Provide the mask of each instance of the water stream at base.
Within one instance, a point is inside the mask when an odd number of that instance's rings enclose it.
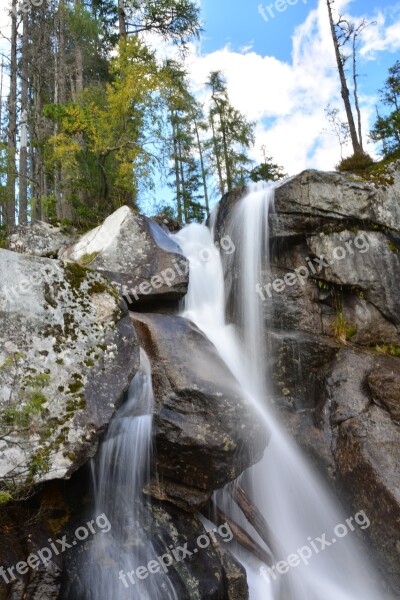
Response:
[[[93,538],[88,561],[89,569],[84,568],[85,592],[85,600],[179,600],[170,578],[162,572],[143,581],[135,577],[133,584],[127,574],[151,561],[158,554],[151,541],[151,523],[152,517],[147,504],[143,503],[142,490],[150,475],[152,452],[152,414],[154,398],[153,394],[150,361],[142,348],[140,354],[140,367],[131,383],[128,393],[128,399],[116,414],[112,421],[97,458],[92,463],[92,473],[95,503],[94,516],[105,514],[113,527],[107,535],[97,535]],[[122,579],[118,580],[114,565],[125,574],[125,584]],[[112,572],[106,567],[111,565]]]
[[[222,235],[229,235],[236,247],[235,261],[239,268],[235,302],[238,321],[237,325],[227,324],[225,317],[225,288],[223,268],[220,253],[214,243],[213,232],[203,225],[191,224],[174,236],[190,262],[190,285],[185,301],[183,316],[191,320],[205,333],[239,382],[245,395],[252,401],[264,420],[271,434],[271,439],[262,461],[246,472],[246,484],[251,490],[252,499],[267,520],[280,544],[282,560],[325,534],[328,541],[333,540],[335,526],[346,523],[351,514],[344,514],[330,491],[325,486],[307,463],[300,450],[286,435],[268,401],[269,394],[266,370],[266,336],[262,304],[256,292],[256,285],[260,280],[262,268],[268,268],[268,214],[273,204],[274,186],[252,189],[236,206],[231,219]],[[302,564],[290,568],[286,574],[274,573],[277,578],[261,570],[263,565],[241,549],[237,555],[247,568],[251,600],[375,600],[382,597],[382,592],[374,587],[374,570],[364,555],[355,533],[348,528],[348,533],[311,557],[308,565]],[[221,492],[215,497],[218,504],[257,540],[261,541],[229,499],[227,493]]]

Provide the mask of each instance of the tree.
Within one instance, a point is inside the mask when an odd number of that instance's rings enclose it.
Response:
[[[263,156],[263,160],[258,166],[253,168],[250,172],[249,177],[253,182],[264,181],[277,181],[287,176],[286,175],[282,167],[273,162],[273,158],[267,155],[266,147],[263,145],[261,148]]]
[[[336,136],[338,140],[340,147],[341,160],[343,160],[343,150],[350,138],[350,133],[348,123],[340,119],[340,109],[332,107],[329,103],[325,109],[326,116],[330,126],[330,130],[324,130],[328,133]]]
[[[152,156],[145,146],[153,144],[148,138],[151,132],[150,121],[155,128],[160,117],[156,112],[156,96],[161,81],[154,56],[137,38],[133,37],[120,42],[118,55],[112,61],[110,69],[114,80],[106,86],[94,86],[86,88],[76,102],[68,102],[64,105],[48,105],[45,109],[46,116],[58,124],[58,133],[50,139],[52,150],[48,159],[48,168],[64,165],[64,185],[71,195],[70,200],[76,216],[81,224],[89,222],[92,217],[101,219],[124,203],[135,208],[140,178],[148,177],[151,168]]]
[[[12,0],[11,11],[11,47],[10,51],[11,55],[10,66],[10,89],[8,99],[8,123],[7,146],[7,160],[8,164],[7,171],[7,190],[6,223],[9,228],[15,224],[16,210],[16,161],[17,141],[16,137],[17,133],[17,41],[17,0]]]
[[[184,46],[192,38],[198,36],[201,30],[199,5],[191,0],[118,0],[119,12],[120,34],[124,34],[155,33],[165,39]]]
[[[382,153],[385,157],[398,156],[400,153],[400,61],[398,60],[389,70],[389,75],[382,90],[380,90],[380,98],[383,105],[388,108],[390,112],[385,116],[381,116],[377,111],[377,119],[371,134],[371,138],[375,141],[383,143]]]
[[[210,72],[207,84],[211,92],[211,107],[209,111],[209,119],[212,135],[209,145],[212,163],[216,170],[221,195],[239,185],[243,185],[249,171],[251,162],[247,155],[247,151],[254,143],[254,123],[247,121],[246,117],[231,105],[228,94],[226,81],[220,71]]]
[[[336,60],[341,86],[341,95],[343,100],[347,118],[354,154],[363,153],[363,149],[358,136],[353,114],[350,98],[350,94],[345,73],[345,59],[340,50],[340,42],[336,27],[333,18],[332,5],[334,4],[334,0],[326,0],[328,11],[331,33],[334,46]]]
[[[170,153],[173,165],[170,173],[174,179],[173,185],[176,194],[178,218],[180,221],[203,220],[205,211],[201,201],[206,198],[206,211],[209,212],[207,186],[202,146],[199,133],[201,114],[199,106],[190,91],[186,71],[180,63],[171,60],[166,63],[165,71],[168,80],[166,96],[172,136]],[[204,195],[200,192],[203,185]]]

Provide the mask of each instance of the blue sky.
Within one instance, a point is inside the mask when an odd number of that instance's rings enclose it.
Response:
[[[261,0],[200,0],[204,30],[200,43],[191,44],[186,63],[197,95],[207,107],[208,98],[205,83],[211,70],[222,70],[225,74],[232,103],[250,119],[256,122],[256,142],[250,156],[258,163],[261,159],[261,146],[266,146],[268,152],[291,175],[306,168],[333,169],[340,159],[340,149],[337,139],[326,131],[328,126],[324,110],[328,103],[341,110],[345,120],[328,21],[326,0],[278,0],[274,2]],[[359,84],[365,141],[374,121],[379,88],[383,86],[388,70],[400,56],[400,0],[336,0],[335,5],[339,12],[354,21],[363,17],[377,24],[365,30],[359,53]],[[4,6],[0,14],[0,32],[7,31],[9,22]],[[171,196],[171,191],[157,184],[156,196],[158,201]],[[370,153],[377,156],[377,148],[371,143],[366,146]],[[162,43],[159,49],[161,54],[171,53]],[[277,8],[279,3],[288,5],[281,13]],[[0,40],[0,49],[9,47],[5,40]],[[273,18],[269,16],[267,7],[272,5]],[[352,153],[349,146],[344,155]],[[267,22],[262,15],[262,11],[268,16]]]
[[[324,110],[328,103],[342,111],[342,103],[325,0],[289,0],[277,0],[277,2],[232,0],[200,0],[205,29],[200,44],[194,45],[188,63],[198,95],[207,103],[207,96],[204,83],[210,70],[220,69],[225,73],[232,102],[252,120],[257,122],[256,143],[251,156],[257,161],[261,156],[261,146],[266,145],[269,151],[290,175],[309,167],[331,170],[340,159],[340,148],[336,139],[325,131],[328,126]],[[400,56],[400,0],[336,0],[335,6],[341,14],[355,22],[362,17],[375,22],[364,32],[359,52],[359,88],[363,120],[364,136],[366,140],[375,118],[375,107],[378,101],[378,89],[382,87],[388,70]],[[366,149],[373,154],[378,150],[370,143]],[[281,7],[287,3],[285,11],[276,10],[279,3]]]

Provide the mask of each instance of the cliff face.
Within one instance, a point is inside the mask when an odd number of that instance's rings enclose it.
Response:
[[[190,322],[177,316],[177,301],[188,290],[187,261],[160,227],[124,208],[110,217],[105,224],[67,248],[57,232],[41,226],[14,233],[9,245],[15,252],[0,251],[1,284],[8,302],[2,306],[0,377],[3,427],[13,417],[27,423],[1,451],[12,457],[11,444],[22,436],[26,455],[20,457],[21,476],[37,454],[37,444],[58,439],[55,462],[42,462],[30,478],[32,498],[22,503],[11,502],[0,509],[1,540],[0,565],[7,567],[22,561],[50,538],[70,537],[86,520],[91,501],[89,470],[83,465],[67,483],[56,478],[67,478],[96,451],[98,436],[107,426],[137,365],[138,343],[146,349],[152,365],[155,397],[153,439],[157,453],[152,476],[141,502],[151,502],[153,541],[158,549],[198,537],[204,529],[196,513],[205,509],[213,491],[227,484],[260,458],[269,438],[241,394],[236,381],[204,335]],[[372,524],[368,530],[387,582],[400,594],[400,502],[399,479],[400,449],[400,164],[369,182],[332,173],[306,171],[277,188],[269,225],[271,267],[265,264],[256,289],[247,292],[257,295],[264,308],[272,400],[286,427],[318,468],[336,485],[355,512],[365,510]],[[223,545],[215,543],[205,550],[203,562],[189,561],[184,570],[171,568],[171,577],[182,598],[245,600],[248,594],[245,574]],[[8,585],[0,579],[0,599],[85,598],[86,590],[77,573],[87,560],[86,543],[61,554],[46,567],[31,570]],[[236,322],[235,286],[238,274],[235,252],[223,254],[228,318]],[[225,237],[233,207],[243,197],[244,189],[223,197],[216,216],[216,238]],[[105,553],[103,562],[113,578],[118,571],[118,560]],[[73,411],[67,409],[66,392],[80,395]],[[17,404],[19,398],[37,399],[28,412]],[[144,312],[128,315],[126,306],[117,296],[123,293],[131,309]],[[13,389],[13,415],[4,411]],[[91,268],[53,259],[60,250],[60,257]],[[137,543],[133,530],[127,553]],[[51,426],[63,425],[63,438]],[[52,435],[43,439],[42,428]]]
[[[272,396],[287,428],[316,465],[338,486],[355,510],[364,509],[371,518],[370,538],[387,576],[399,594],[400,588],[400,482],[399,475],[400,451],[400,163],[396,163],[372,182],[333,173],[306,171],[284,183],[276,190],[274,210],[270,216],[270,237],[271,269],[265,268],[256,290],[248,290],[249,294],[258,294],[263,305],[270,352],[270,370],[273,380]],[[235,279],[237,275],[235,257],[224,257],[227,289],[227,312],[235,320]],[[222,201],[216,220],[216,238],[223,236],[233,206],[244,193],[227,195]]]

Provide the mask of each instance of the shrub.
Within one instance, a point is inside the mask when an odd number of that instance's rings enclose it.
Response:
[[[358,174],[362,174],[372,166],[374,162],[370,155],[364,152],[354,153],[353,155],[342,160],[335,168],[340,172],[350,172]]]

